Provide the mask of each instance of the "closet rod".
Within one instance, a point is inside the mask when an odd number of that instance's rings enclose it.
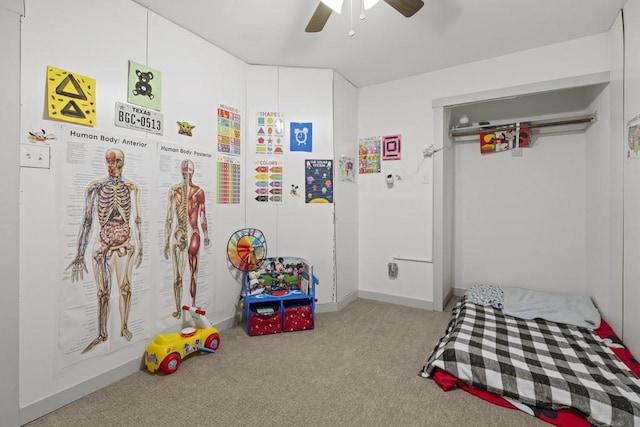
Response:
[[[586,123],[591,123],[595,117],[591,116],[591,117],[543,122],[537,123],[533,122],[525,126],[530,129],[547,127]],[[508,130],[514,128],[513,124],[509,125],[501,125],[497,127],[491,127],[489,130],[490,125],[487,124],[487,129],[476,129],[463,131],[459,130],[452,130],[449,136],[454,137],[477,135],[487,132],[492,132]]]

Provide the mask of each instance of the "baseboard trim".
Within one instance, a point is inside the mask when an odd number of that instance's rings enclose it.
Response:
[[[58,392],[51,396],[21,408],[19,414],[20,425],[24,425],[79,399],[135,373],[144,368],[142,358],[138,358],[74,386]],[[367,291],[358,290],[349,294],[338,303],[330,303],[316,304],[316,313],[329,312],[341,310],[349,304],[359,298],[379,301],[428,310],[433,310],[433,302]],[[221,332],[235,326],[235,316],[219,322],[215,325]]]
[[[102,374],[92,378],[86,381],[58,392],[51,396],[24,407],[20,409],[19,417],[20,425],[26,424],[62,407],[126,377],[133,374],[141,369],[142,363],[142,358],[133,360]]]
[[[406,306],[428,310],[433,310],[433,305],[434,305],[432,301],[421,300],[413,298],[403,297],[375,292],[359,290],[358,293],[358,297],[364,299],[368,299],[383,302]]]
[[[116,382],[145,368],[143,364],[142,356],[95,377],[81,383],[58,392],[50,397],[45,398],[27,406],[20,408],[19,415],[19,419],[20,425],[24,425],[79,399]],[[235,326],[235,317],[231,317],[215,324],[219,331],[227,330]]]

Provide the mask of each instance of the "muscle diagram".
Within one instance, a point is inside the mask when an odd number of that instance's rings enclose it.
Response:
[[[182,181],[169,189],[167,201],[167,213],[165,223],[165,238],[164,253],[165,259],[172,258],[173,274],[173,286],[175,305],[175,311],[171,314],[176,318],[180,318],[182,314],[182,297],[183,277],[188,259],[190,275],[190,286],[191,306],[196,306],[197,280],[199,256],[202,234],[205,246],[209,245],[208,229],[205,206],[205,194],[202,188],[192,182],[194,171],[194,163],[189,160],[182,160],[181,166]]]
[[[71,281],[75,282],[83,279],[84,274],[88,273],[85,260],[85,253],[90,239],[95,217],[99,228],[92,257],[93,272],[97,290],[98,335],[81,353],[87,352],[108,339],[107,327],[109,312],[109,302],[112,283],[116,282],[120,293],[119,300],[119,308],[121,324],[121,337],[129,342],[133,335],[128,328],[128,322],[131,306],[131,281],[133,266],[137,268],[141,265],[143,253],[139,195],[139,187],[121,176],[125,160],[124,152],[118,149],[109,149],[105,154],[108,177],[94,181],[87,186],[83,220],[78,239],[76,256],[66,270],[71,269]]]

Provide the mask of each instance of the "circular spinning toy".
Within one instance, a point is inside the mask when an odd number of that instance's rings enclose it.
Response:
[[[227,245],[227,253],[229,262],[237,269],[246,273],[255,270],[261,266],[267,256],[267,247],[266,238],[260,230],[252,228],[247,228],[236,231],[232,234]]]

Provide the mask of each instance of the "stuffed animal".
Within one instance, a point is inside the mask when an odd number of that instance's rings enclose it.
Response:
[[[250,295],[256,295],[261,293],[265,290],[262,285],[260,272],[256,271],[251,271],[248,273],[249,287],[249,291]]]

